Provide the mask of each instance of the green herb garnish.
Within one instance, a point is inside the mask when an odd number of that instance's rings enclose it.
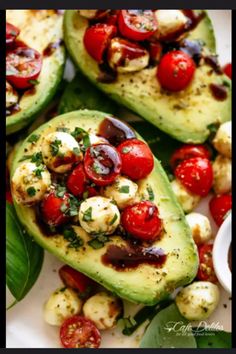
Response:
[[[81,155],[80,154],[80,149],[78,147],[74,147],[73,150],[74,154],[77,156]]]
[[[120,187],[119,190],[120,193],[127,193],[125,194],[129,193],[129,186],[127,185]]]
[[[55,129],[59,132],[67,132],[68,134],[69,130],[69,129],[65,127],[58,127]]]
[[[122,149],[122,153],[126,154],[130,152],[132,149],[132,147],[125,147]]]
[[[117,213],[116,215],[115,213],[112,219],[109,223],[109,225],[113,225],[117,219],[118,217]]]
[[[90,207],[84,212],[83,219],[81,220],[86,221],[93,221],[92,216],[92,207]]]
[[[31,160],[31,162],[33,162],[37,165],[35,166],[40,166],[43,162],[43,160],[42,153],[40,152],[33,154]]]
[[[88,148],[91,144],[89,137],[89,134],[83,129],[78,127],[77,126],[71,134],[77,141],[83,140],[84,149]]]
[[[60,147],[62,143],[61,144],[61,140],[55,139],[52,143],[51,141],[50,147],[50,151],[52,155],[53,156],[54,156],[58,155],[59,151],[59,147]]]
[[[29,187],[27,190],[27,194],[31,197],[35,196],[36,193],[36,189],[33,187]]]
[[[34,134],[32,134],[28,139],[27,141],[31,143],[37,142],[40,137],[40,135]]]
[[[63,197],[66,191],[66,188],[63,186],[57,185],[55,193],[57,197],[61,198],[62,197]]]
[[[35,79],[30,79],[32,80],[28,80],[29,83],[33,85],[38,85],[39,83],[39,81]]]
[[[69,243],[67,247],[70,248],[74,248],[76,249],[82,246],[84,243],[83,239],[78,235],[77,234],[73,228],[68,226],[69,227],[64,228],[63,233],[64,239],[66,239]]]
[[[155,197],[154,194],[153,190],[151,186],[149,186],[148,185],[147,190],[149,196],[149,200],[152,201],[153,201]]]
[[[37,178],[42,179],[42,172],[45,170],[41,167],[39,167],[33,171],[36,177],[39,177]]]
[[[87,242],[89,246],[90,246],[95,249],[99,249],[103,247],[105,243],[109,241],[109,238],[105,235],[101,233],[102,234],[92,235],[93,239]]]

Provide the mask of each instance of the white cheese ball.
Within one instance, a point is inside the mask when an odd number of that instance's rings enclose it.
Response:
[[[177,295],[175,301],[178,308],[181,314],[186,318],[191,321],[198,321],[206,319],[213,313],[217,306],[220,298],[220,294],[218,286],[210,282],[204,281],[196,281],[181,290]]]
[[[82,160],[83,156],[78,143],[73,136],[67,133],[63,132],[54,132],[47,135],[44,139],[42,145],[42,150],[43,160],[49,169],[58,173],[64,173],[71,170],[72,166],[74,163]]]
[[[218,155],[215,160],[212,164],[213,170],[214,179],[213,180],[213,188],[216,194],[223,194],[228,193],[231,191],[232,185],[232,163],[231,159],[228,158],[221,155]]]
[[[105,138],[98,136],[94,134],[89,134],[89,138],[90,142],[91,145],[104,144],[109,144],[108,140],[105,139]]]
[[[220,126],[213,140],[213,144],[216,150],[221,154],[229,158],[231,158],[232,152],[232,128],[231,121],[229,121],[220,125]]]
[[[43,315],[44,319],[48,324],[56,326],[60,326],[66,319],[72,316],[81,312],[82,306],[82,300],[78,296],[77,292],[70,288],[61,288],[53,292],[48,300],[45,304],[43,310]]]
[[[103,190],[103,194],[105,197],[113,199],[116,203],[119,209],[122,209],[129,205],[133,204],[135,201],[136,194],[138,189],[138,185],[129,179],[121,176],[120,176],[116,178],[116,180],[110,185],[106,186]]]
[[[184,28],[188,21],[188,19],[183,13],[181,10],[156,10],[155,12],[155,16],[157,20],[158,25],[158,29],[156,33],[155,32],[155,37],[160,40],[164,39],[169,36],[174,36],[176,32],[179,32],[183,27],[183,31],[184,33]]]
[[[32,205],[38,202],[43,199],[44,195],[49,188],[51,184],[51,177],[49,172],[44,165],[36,166],[36,164],[29,162],[25,162],[18,166],[15,171],[11,181],[11,185],[14,198],[18,204]]]
[[[79,219],[81,227],[88,233],[94,234],[103,233],[107,235],[113,233],[116,229],[120,222],[120,213],[118,208],[111,199],[103,197],[98,196],[89,198],[82,202],[80,207],[79,214]]]
[[[93,296],[88,299],[84,304],[83,309],[83,313],[86,318],[88,318],[94,322],[98,329],[102,330],[109,329],[115,326],[118,318],[122,312],[122,304],[120,299],[112,295],[105,292],[99,292]]]
[[[190,213],[198,204],[200,200],[200,196],[194,194],[189,191],[176,179],[171,182],[171,186],[174,193],[178,201],[185,213]]]
[[[11,84],[6,81],[6,108],[8,108],[18,103],[19,96],[18,95],[18,94],[11,85]]]
[[[209,220],[205,215],[198,213],[193,212],[187,215],[186,214],[186,219],[190,227],[192,234],[192,236],[196,244],[199,245],[207,242],[211,239],[212,235],[211,225]]]
[[[143,48],[139,48],[140,54],[138,57],[130,59],[127,55],[126,57],[126,45],[121,43],[125,42],[119,38],[113,38],[110,43],[108,51],[108,63],[111,68],[115,70],[119,73],[127,73],[139,71],[143,69],[148,65],[149,61],[149,54],[147,50]],[[131,43],[131,45],[136,45],[132,43]],[[128,46],[127,46],[128,49],[130,47]]]

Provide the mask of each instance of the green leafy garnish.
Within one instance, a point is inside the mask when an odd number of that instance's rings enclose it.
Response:
[[[78,147],[74,147],[73,150],[74,154],[77,156],[81,155],[80,154],[80,149]]]
[[[37,178],[42,179],[42,172],[44,171],[43,167],[39,167],[33,171],[36,177],[39,177]]]
[[[31,163],[32,162],[36,164],[36,166],[40,166],[43,162],[43,160],[42,153],[40,152],[33,154],[31,159]]]
[[[113,225],[117,219],[118,217],[117,213],[116,215],[115,213],[112,219],[109,223],[109,225]]]
[[[210,330],[206,328],[202,327],[195,327],[194,329],[193,327],[193,332],[197,345],[198,348],[232,348],[232,334],[229,332],[222,331],[218,330]]]
[[[57,185],[55,193],[57,197],[62,198],[66,192],[66,187],[58,185]]]
[[[33,143],[37,142],[40,137],[40,135],[34,134],[32,134],[28,139],[27,141],[31,143]]]
[[[27,188],[27,194],[31,197],[35,196],[36,192],[36,189],[34,187],[31,187]]]
[[[150,201],[154,201],[154,197],[155,198],[153,190],[151,186],[149,186],[148,185],[147,190],[149,197],[149,199]]]
[[[33,85],[38,85],[39,83],[39,81],[35,79],[30,79],[32,80],[28,80],[29,83]]]
[[[82,220],[85,221],[93,221],[92,216],[92,207],[90,207],[84,212]]]
[[[83,129],[78,127],[77,126],[71,134],[77,141],[83,140],[84,149],[86,149],[91,145],[89,137],[89,134]]]
[[[122,153],[126,154],[130,152],[132,149],[132,147],[125,147],[123,148],[122,149]]]
[[[67,132],[68,134],[69,130],[69,129],[65,127],[58,127],[55,129],[59,132]]]
[[[59,152],[59,147],[60,147],[62,143],[61,144],[61,140],[57,139],[55,139],[52,143],[51,141],[50,147],[50,151],[52,155],[53,156],[57,156]]]
[[[127,193],[125,194],[129,193],[129,186],[127,185],[120,187],[119,190],[120,193]]]
[[[65,228],[64,227],[63,233],[64,239],[66,239],[69,243],[67,247],[69,248],[73,248],[77,249],[82,246],[83,246],[84,242],[82,238],[78,235],[77,234],[73,228],[74,227],[69,226]]]
[[[102,234],[92,235],[93,239],[87,242],[89,246],[90,246],[95,249],[99,249],[105,246],[103,245],[110,240],[109,239],[108,236],[105,235],[101,233]]]

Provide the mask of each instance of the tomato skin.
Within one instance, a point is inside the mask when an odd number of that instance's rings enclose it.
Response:
[[[11,191],[6,191],[6,201],[10,203],[11,204],[13,204],[13,199],[11,193]]]
[[[121,223],[125,230],[129,233],[134,237],[140,239],[144,241],[153,241],[160,235],[162,228],[162,222],[158,215],[158,210],[156,206],[152,202],[148,201],[143,201],[127,207],[123,211],[121,217]]]
[[[86,31],[84,37],[84,45],[86,49],[90,56],[98,62],[102,62],[103,58],[103,54],[109,43],[109,40],[115,36],[117,32],[117,30],[115,26],[104,23],[99,23],[97,24],[92,26],[86,29]]]
[[[81,273],[67,265],[63,265],[59,270],[59,275],[61,279],[66,286],[70,287],[79,291],[79,295],[83,298],[88,297],[94,285],[94,282],[89,278],[82,273]]]
[[[203,197],[207,195],[212,187],[213,179],[213,173],[212,166],[209,160],[205,158],[198,157],[194,157],[183,161],[177,166],[174,172],[176,178],[191,192],[195,194]]]
[[[6,44],[8,45],[13,43],[18,35],[19,35],[20,31],[18,28],[11,24],[7,22],[6,25]]]
[[[101,335],[99,331],[95,325],[92,321],[84,317],[77,315],[75,315],[70,318],[64,321],[60,329],[60,336],[61,342],[64,348],[99,348],[101,341]]]
[[[232,65],[233,64],[229,63],[227,64],[223,67],[223,71],[231,80],[232,78]]]
[[[210,159],[210,153],[208,149],[203,145],[186,144],[175,150],[175,151],[171,157],[170,162],[170,164],[173,170],[180,162],[181,162],[190,158],[196,157],[200,157]]]
[[[230,194],[222,194],[224,195],[219,195],[215,196],[210,200],[209,204],[209,208],[212,216],[216,224],[220,227],[223,222],[226,214],[231,208],[232,210],[232,195]]]
[[[215,274],[213,265],[212,254],[213,245],[211,244],[203,244],[205,245],[201,245],[198,249],[199,255],[199,267],[197,275],[197,278],[202,281],[209,281],[213,283],[219,282]]]
[[[8,52],[6,58],[6,62],[7,72],[12,70],[16,71],[16,74],[6,74],[7,79],[15,88],[20,89],[26,89],[31,87],[34,85],[30,80],[36,80],[41,72],[42,66],[42,55],[34,49],[27,47],[16,47],[16,48]]]
[[[156,63],[158,63],[161,57],[162,53],[162,46],[160,42],[150,42],[149,47],[149,51],[151,60]]]
[[[61,210],[61,205],[65,204],[69,206],[69,194],[65,193],[63,197],[57,197],[54,192],[52,192],[46,196],[43,200],[41,204],[41,208],[43,220],[50,226],[57,226],[62,224],[68,221],[69,217],[63,214]]]
[[[85,191],[86,183],[86,175],[84,171],[84,167],[82,163],[80,163],[75,167],[69,176],[67,180],[67,187],[70,192],[75,196],[82,196],[83,192]]]
[[[156,32],[157,28],[157,21],[154,14],[151,10],[121,10],[119,16],[118,21],[118,25],[120,33],[126,38],[136,41],[142,41],[150,37]],[[140,27],[140,24],[144,25]]]
[[[186,53],[180,50],[174,50],[163,55],[160,61],[157,71],[157,77],[160,84],[164,89],[171,91],[176,92],[180,91],[184,89],[189,85],[193,78],[195,71],[196,67],[194,62],[192,58]]]
[[[122,167],[121,172],[129,177],[133,180],[138,180],[144,178],[153,170],[154,164],[154,160],[153,155],[148,145],[141,141],[137,139],[130,139],[121,143],[117,148],[120,154],[122,162]]]

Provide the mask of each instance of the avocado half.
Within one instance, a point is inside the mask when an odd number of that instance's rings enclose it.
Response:
[[[62,28],[63,16],[62,14],[55,10],[6,10],[6,20],[20,29],[20,34],[18,39],[41,53],[49,46],[56,46],[51,50],[51,54],[43,57],[43,64],[41,72],[38,78],[39,83],[34,86],[33,89],[27,90],[22,96],[19,103],[19,111],[11,115],[6,117],[6,134],[8,135],[17,131],[18,131],[32,122],[44,109],[53,97],[61,80],[63,75],[66,55],[64,46],[62,42],[63,34]]]
[[[98,63],[88,54],[84,46],[83,41],[84,34],[89,24],[86,18],[82,18],[76,10],[66,10],[64,17],[64,38],[68,51],[76,66],[87,76],[89,80],[113,99],[123,105],[132,110],[162,130],[176,139],[186,143],[203,143],[209,136],[211,126],[231,119],[231,81],[224,75],[218,75],[206,64],[200,65],[196,70],[194,78],[191,84],[184,90],[178,93],[172,93],[162,90],[156,77],[157,68],[147,68],[135,73],[118,74],[116,81],[109,83],[101,83],[97,79],[101,73]],[[206,50],[215,53],[215,40],[214,33],[211,22],[206,12],[205,17],[195,29],[189,33],[187,39],[202,40],[205,44]],[[210,83],[225,85],[227,92],[227,98],[223,101],[216,100],[211,93],[209,87]]]
[[[166,262],[160,268],[147,264],[142,264],[137,267],[120,271],[104,264],[100,259],[110,244],[121,245],[127,242],[119,236],[113,235],[102,249],[94,249],[86,243],[91,237],[77,226],[73,228],[85,241],[84,246],[76,249],[68,247],[68,241],[60,234],[49,236],[45,234],[36,219],[36,213],[34,207],[25,207],[14,202],[17,214],[21,222],[30,235],[32,235],[36,242],[67,264],[93,279],[121,297],[133,302],[151,305],[155,304],[180,286],[190,283],[196,275],[198,267],[198,254],[183,212],[174,195],[167,177],[159,161],[155,158],[155,167],[148,177],[140,181],[140,193],[147,194],[147,188],[151,187],[154,193],[154,203],[158,206],[160,214],[164,224],[164,234],[161,240],[155,242],[153,246],[162,248],[167,254]],[[11,176],[28,150],[32,154],[39,151],[43,137],[59,128],[65,127],[73,131],[77,126],[93,134],[98,133],[99,124],[109,115],[98,111],[80,110],[61,115],[44,124],[32,133],[41,136],[36,143],[29,143],[26,138],[19,148],[14,158],[11,171]],[[142,140],[141,136],[137,134],[138,138]]]

